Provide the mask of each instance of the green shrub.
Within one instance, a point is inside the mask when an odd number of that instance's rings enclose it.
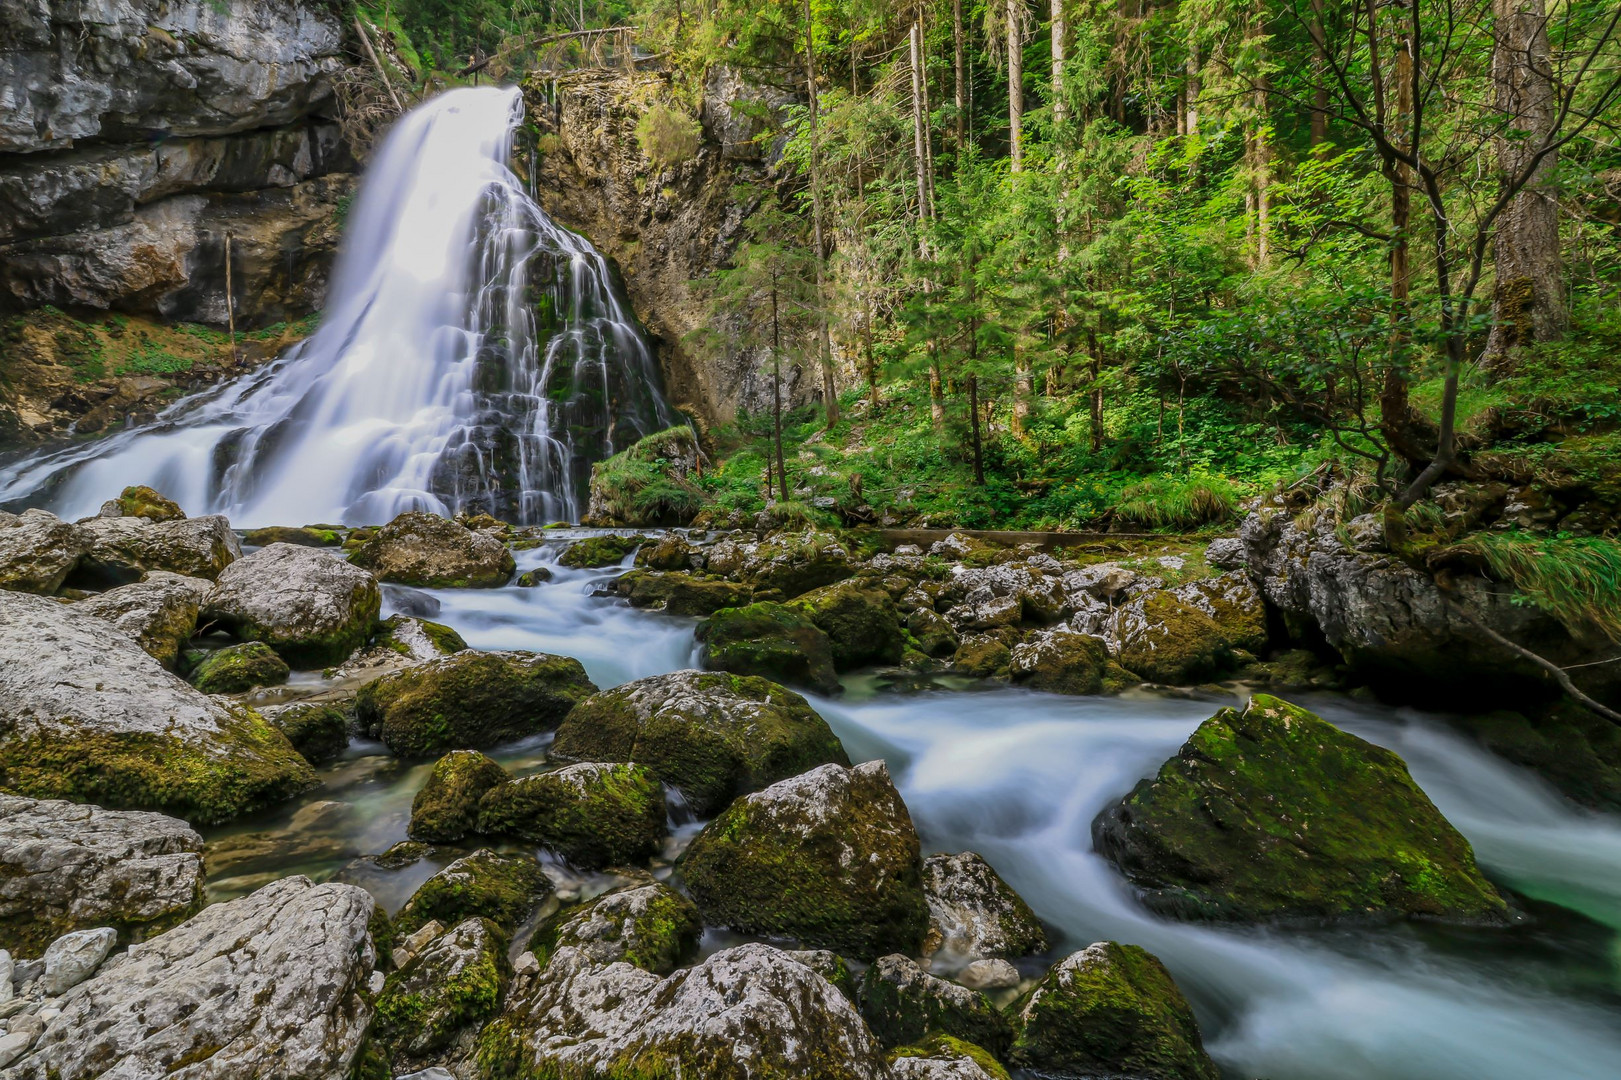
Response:
[[[1203,475],[1177,477],[1161,474],[1132,485],[1121,492],[1120,500],[1113,510],[1123,520],[1152,528],[1192,528],[1229,519],[1236,512],[1238,492],[1231,482],[1222,477]]]
[[[635,131],[638,144],[645,155],[656,165],[662,168],[668,168],[689,160],[697,154],[702,134],[701,124],[685,111],[660,103],[652,106],[638,120]]]

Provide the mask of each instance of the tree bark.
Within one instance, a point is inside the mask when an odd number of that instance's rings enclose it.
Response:
[[[776,463],[781,499],[788,502],[789,495],[786,478],[782,437],[782,411],[781,386],[779,309],[777,279],[777,272],[773,267],[771,296],[772,306],[773,372],[773,419]]]
[[[801,0],[804,19],[805,73],[809,103],[809,119],[811,130],[811,179],[813,210],[813,233],[818,313],[819,346],[822,371],[822,384],[826,426],[830,429],[839,422],[839,405],[832,361],[825,281],[825,256],[819,134],[819,97],[813,48],[813,25],[809,0]]]
[[[943,382],[938,359],[931,345],[929,373],[929,381],[931,408],[931,422],[937,434],[945,429],[945,414]]]
[[[1101,382],[1103,354],[1102,347],[1095,331],[1089,328],[1087,332],[1088,349],[1090,358],[1089,371],[1091,386],[1089,394],[1090,414],[1090,445],[1093,453],[1100,453],[1103,443],[1103,392]],[[1163,410],[1163,398],[1161,404]]]
[[[1052,107],[1054,121],[1060,123],[1067,118],[1067,103],[1064,91],[1064,68],[1067,57],[1067,26],[1063,0],[1051,0],[1051,17]]]
[[[1185,64],[1186,130],[1188,136],[1197,135],[1199,122],[1198,100],[1202,92],[1201,64],[1199,43],[1195,32],[1190,31],[1187,46],[1187,58]]]
[[[1026,352],[1015,344],[1014,349],[1015,389],[1013,410],[1011,415],[1010,430],[1014,438],[1023,439],[1025,432],[1025,424],[1030,415],[1034,384],[1031,365]]]
[[[922,60],[921,25],[920,20],[914,20],[909,30],[910,68],[912,95],[912,117],[914,137],[914,169],[918,202],[919,240],[920,254],[926,257],[927,253],[921,226],[932,219],[931,190],[928,174]]]
[[[1329,100],[1329,92],[1327,84],[1319,81],[1313,91],[1313,106],[1310,119],[1310,145],[1314,148],[1326,142]],[[1323,41],[1323,0],[1311,0],[1311,18],[1310,27],[1314,39]]]
[[[1007,58],[1008,72],[1010,170],[1015,173],[1021,172],[1022,166],[1023,73],[1023,0],[1007,0],[1006,15]]]
[[[1392,450],[1409,461],[1421,460],[1423,455],[1412,432],[1415,426],[1409,399],[1409,373],[1405,365],[1410,338],[1408,329],[1412,275],[1410,255],[1411,199],[1412,178],[1410,168],[1402,162],[1387,171],[1391,184],[1391,242],[1389,256],[1393,322],[1391,348],[1380,398],[1381,433]],[[1404,35],[1397,43],[1394,77],[1396,85],[1396,113],[1393,127],[1397,140],[1409,140],[1412,110],[1414,69],[1411,37]]]
[[[968,375],[969,405],[971,424],[972,455],[975,483],[982,486],[985,482],[983,464],[977,381],[977,375],[972,374]]]
[[[963,0],[953,0],[953,27],[954,67],[955,143],[959,150],[966,144],[968,121],[965,33],[963,14]]]
[[[1483,360],[1496,375],[1511,373],[1525,346],[1562,338],[1568,323],[1560,257],[1558,201],[1554,181],[1558,153],[1546,155],[1501,215],[1493,243],[1496,278],[1493,301],[1493,325]],[[1494,0],[1496,22],[1493,74],[1497,110],[1508,130],[1497,138],[1497,162],[1505,179],[1525,172],[1537,147],[1545,142],[1554,125],[1554,99],[1545,0]]]

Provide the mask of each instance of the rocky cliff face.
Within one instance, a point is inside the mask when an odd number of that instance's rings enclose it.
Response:
[[[762,144],[758,138],[765,127],[759,113],[782,108],[790,100],[779,92],[750,87],[724,68],[710,72],[699,112],[703,132],[694,155],[662,171],[643,151],[636,136],[637,122],[658,103],[680,108],[664,73],[597,70],[533,79],[524,87],[529,119],[541,132],[533,170],[539,201],[557,221],[583,234],[619,266],[636,314],[656,340],[671,399],[711,418],[727,418],[740,409],[769,409],[772,387],[765,358],[756,351],[731,348],[702,356],[687,335],[711,323],[701,282],[728,261],[743,237],[743,224],[755,204],[737,193],[740,186],[772,183],[780,144]],[[797,403],[815,395],[816,373],[784,366],[785,399]]]
[[[352,164],[332,117],[331,74],[341,66],[342,22],[326,5],[280,0],[0,0],[0,309],[23,310],[44,305],[111,310],[167,319],[222,324],[226,321],[225,248],[230,236],[234,303],[240,321],[250,325],[280,321],[320,306],[336,241],[335,213],[350,188]]]

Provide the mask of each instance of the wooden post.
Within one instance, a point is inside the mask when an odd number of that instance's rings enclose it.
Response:
[[[354,25],[360,37],[366,53],[368,57],[378,72],[391,99],[397,111],[404,113],[403,106],[393,87],[386,70],[373,46],[361,20],[357,16],[354,21]]]

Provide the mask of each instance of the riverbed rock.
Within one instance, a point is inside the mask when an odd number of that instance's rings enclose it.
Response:
[[[108,622],[135,640],[139,646],[171,671],[177,665],[182,648],[195,631],[202,603],[213,586],[207,579],[153,570],[139,582],[124,585],[79,601],[78,608]]]
[[[0,591],[0,782],[13,793],[42,798],[67,798],[110,806],[164,810],[196,822],[215,823],[279,803],[314,783],[313,773],[281,734],[250,709],[206,696],[173,675],[131,640],[96,617],[47,598]]]
[[[805,592],[790,605],[806,615],[828,636],[835,666],[842,671],[870,663],[896,663],[901,659],[903,636],[899,615],[890,596],[881,589],[848,580]]]
[[[91,536],[79,526],[63,521],[45,510],[29,509],[17,516],[0,512],[0,589],[45,594],[56,593],[90,547]]]
[[[394,919],[394,928],[402,938],[437,920],[443,926],[454,926],[470,918],[486,918],[504,934],[510,935],[553,893],[552,883],[533,856],[526,854],[499,854],[487,849],[480,849],[453,862],[423,882]]]
[[[1047,947],[1045,930],[1026,902],[996,872],[984,858],[973,851],[956,854],[936,854],[923,861],[922,880],[929,913],[929,930],[924,949],[925,956],[940,953],[955,959],[1014,958],[1044,952]]]
[[[258,687],[277,685],[286,682],[290,674],[290,668],[272,648],[262,642],[252,641],[217,650],[207,655],[191,673],[190,680],[200,691],[211,694],[235,694]]]
[[[125,487],[116,500],[112,501],[121,516],[141,518],[156,522],[185,519],[186,515],[179,505],[149,486],[143,485],[133,485]]]
[[[246,531],[241,539],[245,546],[262,547],[278,542],[317,548],[341,546],[343,539],[342,534],[334,528],[318,527],[271,526]]]
[[[1230,646],[1256,654],[1264,654],[1269,643],[1265,602],[1249,575],[1241,571],[1234,571],[1215,577],[1196,580],[1170,590],[1177,598],[1207,615],[1219,627]]]
[[[1149,681],[1172,684],[1198,683],[1219,676],[1234,664],[1228,634],[1203,611],[1170,592],[1154,591],[1136,596],[1114,612],[1107,635],[1116,658],[1123,667]]]
[[[466,651],[385,675],[360,689],[357,699],[357,715],[396,755],[427,758],[452,749],[477,749],[554,729],[577,703],[597,690],[574,658],[522,651]]]
[[[203,618],[212,619],[241,639],[265,642],[294,667],[321,667],[340,663],[370,638],[382,601],[377,581],[369,572],[350,565],[324,551],[278,542],[233,562],[222,573],[204,605]]]
[[[401,969],[390,974],[376,1002],[376,1016],[370,1033],[397,1066],[401,1062],[420,1063],[425,1056],[449,1047],[464,1030],[474,1028],[500,1011],[500,1000],[511,974],[504,934],[496,925],[482,918],[468,918],[431,940]]]
[[[509,1001],[503,1014],[481,1035],[478,1057],[492,1075],[627,1075],[653,1067],[706,1080],[771,1080],[783,1077],[813,1077],[817,1080],[890,1080],[881,1052],[853,1005],[813,970],[768,945],[748,944],[715,953],[698,965],[661,978],[627,964],[596,965],[579,949],[561,947],[527,990]]]
[[[118,932],[110,927],[99,927],[71,932],[53,941],[45,951],[43,958],[44,970],[40,978],[41,992],[47,997],[58,997],[91,976],[110,954],[118,938]]]
[[[896,1049],[888,1057],[893,1080],[1010,1080],[1007,1070],[985,1049],[947,1035],[936,1034],[918,1043]]]
[[[696,837],[679,864],[683,881],[709,923],[752,933],[788,936],[867,960],[893,951],[916,952],[927,928],[927,907],[921,884],[920,843],[909,814],[881,760],[849,768],[831,763],[737,799]]]
[[[493,788],[481,799],[478,826],[484,834],[514,836],[545,847],[573,865],[586,870],[643,863],[658,851],[666,832],[666,805],[661,785],[652,771],[639,765],[583,762],[559,770],[531,775]]]
[[[263,715],[277,730],[281,731],[301,757],[312,764],[322,764],[339,756],[349,746],[352,711],[336,703],[317,701],[295,703],[264,710]]]
[[[376,905],[362,889],[293,877],[277,881],[248,896],[207,908],[184,924],[104,963],[94,976],[65,996],[31,1049],[6,1074],[19,1080],[82,1080],[103,1076],[155,1078],[182,1072],[197,1076],[330,1077],[344,1076],[373,1014],[366,986],[376,958],[367,930]],[[273,1060],[267,1060],[266,1047],[277,1047]]]
[[[351,563],[372,571],[380,580],[419,587],[455,587],[478,588],[497,587],[508,583],[516,569],[511,551],[496,537],[470,529],[458,522],[422,511],[409,511],[398,515],[350,555]]]
[[[1256,695],[1243,711],[1225,708],[1201,725],[1177,754],[1119,803],[1102,812],[1092,827],[1097,849],[1140,887],[1150,908],[1173,917],[1224,920],[1374,919],[1406,916],[1487,923],[1503,922],[1507,905],[1477,868],[1471,846],[1439,813],[1395,754],[1346,733],[1303,709],[1265,695]]]
[[[436,762],[427,780],[414,796],[408,833],[413,839],[438,843],[449,843],[461,840],[476,828],[480,800],[491,789],[510,780],[506,770],[484,754],[470,750],[455,750],[445,755]]]
[[[916,640],[918,649],[928,656],[939,658],[950,655],[958,649],[961,643],[959,636],[948,620],[928,606],[919,605],[908,613],[906,622],[907,628]]]
[[[650,540],[638,549],[634,562],[636,566],[662,571],[683,571],[702,568],[705,559],[701,550],[679,534],[668,533]]]
[[[779,590],[785,599],[791,599],[811,590],[848,578],[855,573],[856,563],[848,549],[832,534],[812,530],[802,533],[779,533],[759,542],[726,540],[712,546],[706,564],[710,572],[753,584],[760,589]]]
[[[692,901],[661,882],[652,882],[611,891],[584,904],[560,912],[538,934],[553,948],[574,948],[595,964],[605,965],[621,961],[662,976],[689,962],[696,953],[703,927],[701,916]]]
[[[1008,669],[1013,681],[1037,690],[1058,693],[1083,695],[1096,694],[1120,688],[1125,673],[1111,659],[1104,639],[1063,627],[1056,627],[1035,632],[1011,649]]]
[[[1065,612],[1067,599],[1062,579],[1025,563],[1003,563],[998,565],[963,569],[947,582],[945,597],[952,605],[945,614],[959,632],[985,630],[1023,622],[1045,625],[1058,621]]]
[[[724,608],[738,607],[749,604],[754,591],[751,586],[718,578],[703,577],[695,573],[637,569],[623,575],[614,582],[614,590],[633,606],[640,608],[661,608],[671,615],[708,616]]]
[[[1013,1063],[1042,1076],[1069,1077],[1109,1076],[1150,1080],[1219,1080],[1220,1072],[1205,1052],[1195,1018],[1179,988],[1156,957],[1137,946],[1101,941],[1058,962],[1011,1012],[1017,1035],[1011,1053]]]
[[[560,565],[572,568],[598,568],[618,565],[647,539],[643,535],[625,536],[613,534],[585,538],[570,544],[557,559]]]
[[[878,958],[868,969],[861,984],[861,1011],[875,1037],[888,1048],[918,1042],[931,1033],[939,1032],[974,1043],[1000,1055],[1011,1041],[1011,1029],[1007,1021],[984,994],[929,974],[906,956],[894,954]]]
[[[143,940],[180,922],[201,906],[203,881],[202,838],[182,821],[156,813],[108,810],[59,800],[35,800],[0,794],[0,946],[16,955],[35,956],[60,935],[86,928],[112,927],[127,940]]]
[[[240,544],[227,519],[217,514],[202,517],[151,521],[139,517],[91,518],[78,525],[89,537],[89,545],[73,575],[72,581],[93,584],[123,584],[138,581],[149,571],[160,571],[213,580],[242,555]]]
[[[830,638],[806,613],[777,602],[761,602],[717,611],[695,628],[695,636],[701,646],[699,659],[704,668],[747,676],[758,676],[778,682],[804,686],[824,694],[836,693],[839,688]]]
[[[803,697],[765,679],[709,672],[681,671],[630,682],[583,700],[560,726],[550,754],[562,761],[634,761],[652,770],[662,782],[677,788],[697,816],[708,817],[725,808],[736,796],[762,788],[825,763],[849,764],[841,743]]]

